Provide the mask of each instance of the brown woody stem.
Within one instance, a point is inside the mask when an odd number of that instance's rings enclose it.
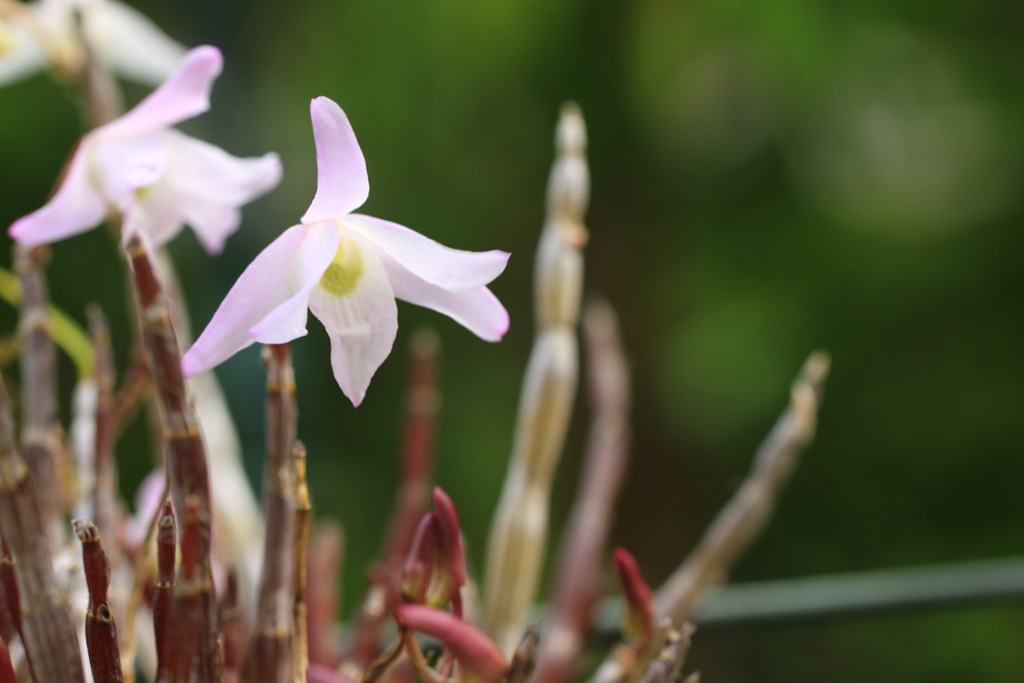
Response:
[[[292,677],[292,655],[295,546],[295,487],[292,458],[296,435],[297,414],[295,396],[295,383],[289,344],[266,346],[262,356],[268,372],[266,393],[267,445],[262,494],[266,528],[263,552],[263,560],[253,632],[245,664],[246,679],[255,683],[287,683]]]
[[[56,456],[59,440],[56,421],[57,408],[56,348],[49,331],[48,299],[44,268],[49,253],[46,247],[24,248],[19,246],[15,248],[15,265],[22,290],[21,313],[18,332],[21,349],[21,396],[23,409],[20,441],[22,453],[38,497],[41,520],[52,550],[59,547],[64,537],[62,496]]]
[[[312,510],[306,475],[306,451],[302,442],[295,442],[294,451],[296,490],[294,570],[295,582],[293,605],[294,650],[292,655],[293,667],[293,683],[306,683],[309,664],[306,592],[307,563]]]
[[[13,418],[6,392],[0,382],[0,530],[14,560],[21,616],[21,634],[35,680],[84,683],[84,676],[79,645],[66,605],[61,600],[54,576],[49,546],[34,484],[25,461],[15,447]]]
[[[239,584],[237,572],[231,570],[228,575],[227,584],[219,609],[220,623],[224,646],[224,683],[238,683],[241,679],[241,670],[243,659],[245,631],[242,608],[239,602]]]
[[[176,525],[170,500],[164,500],[156,531],[157,577],[153,594],[153,608],[154,628],[157,656],[156,682],[161,683],[168,679],[171,655],[170,646],[172,639],[172,619],[176,542]]]
[[[89,597],[88,609],[86,615],[85,633],[91,669],[95,683],[122,683],[123,679],[115,619],[111,610],[107,594],[110,580],[110,567],[101,543],[100,533],[91,521],[74,520],[75,533],[82,545],[83,563]]]
[[[191,640],[188,647],[179,648],[179,653],[191,653],[175,659],[180,668],[172,665],[172,680],[193,678],[200,683],[221,681],[221,663],[211,565],[211,509],[207,459],[197,420],[191,405],[180,367],[181,353],[170,319],[169,304],[149,255],[137,236],[128,237],[125,249],[131,265],[133,289],[140,322],[142,344],[160,411],[165,462],[175,515],[186,517],[179,538],[182,560],[175,586],[175,631],[178,638]]]

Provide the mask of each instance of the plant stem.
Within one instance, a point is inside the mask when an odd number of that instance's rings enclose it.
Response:
[[[77,637],[66,605],[61,599],[54,575],[49,545],[35,487],[27,464],[15,447],[13,418],[5,389],[0,382],[0,530],[13,558],[20,606],[20,630],[34,679],[41,682],[84,683],[82,660]]]
[[[614,511],[626,464],[628,445],[629,373],[621,345],[615,314],[606,302],[588,305],[584,315],[584,337],[588,351],[592,418],[583,476],[558,563],[559,571],[552,594],[553,598],[552,612],[546,623],[532,683],[561,683],[573,678],[591,623],[592,611],[601,587],[601,568]]]
[[[534,598],[546,545],[550,490],[555,467],[560,457],[576,393],[578,362],[576,333],[583,273],[582,249],[588,236],[582,221],[589,195],[589,177],[584,153],[586,141],[584,123],[578,108],[570,103],[563,108],[556,135],[557,156],[548,185],[548,213],[537,253],[535,279],[537,334],[525,375],[521,394],[511,458],[489,538],[484,589],[484,615],[487,629],[507,656],[512,654],[523,634],[530,605]]]
[[[133,287],[141,330],[142,343],[160,412],[166,466],[175,515],[186,520],[179,532],[182,560],[175,586],[175,615],[185,619],[174,624],[180,638],[190,639],[194,661],[187,662],[186,670],[173,671],[175,676],[194,676],[198,683],[212,683],[221,680],[216,607],[211,568],[211,504],[206,453],[197,421],[183,379],[180,366],[181,352],[170,320],[169,305],[148,253],[135,235],[128,238],[125,248],[131,266]],[[190,543],[186,554],[186,536]]]
[[[292,676],[292,614],[295,580],[295,478],[293,456],[297,425],[294,376],[289,344],[266,346],[262,357],[267,368],[266,407],[266,427],[267,449],[263,479],[263,510],[266,522],[262,567],[254,625],[244,669],[247,680],[257,683],[288,683]]]

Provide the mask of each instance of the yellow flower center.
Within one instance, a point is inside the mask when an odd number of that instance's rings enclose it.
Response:
[[[356,244],[350,240],[343,238],[330,264],[321,279],[319,284],[328,292],[336,296],[340,297],[350,294],[356,287],[364,272],[364,263],[360,252]]]

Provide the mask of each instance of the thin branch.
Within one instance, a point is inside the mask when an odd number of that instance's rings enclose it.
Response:
[[[351,646],[344,658],[346,671],[350,673],[365,672],[379,655],[381,630],[388,617],[386,594],[389,587],[382,584],[394,580],[411,548],[416,531],[430,497],[430,483],[433,461],[434,434],[440,397],[437,388],[440,340],[434,332],[420,331],[413,335],[410,345],[411,361],[406,392],[400,488],[396,499],[384,548],[381,569],[373,572],[373,579],[364,598],[357,623],[350,638]]]
[[[73,524],[75,533],[82,545],[83,565],[88,589],[89,601],[86,617],[85,632],[92,675],[95,683],[123,683],[123,678],[120,655],[118,647],[116,622],[108,599],[108,591],[110,579],[110,566],[101,543],[100,533],[91,521],[74,520]]]
[[[226,589],[221,599],[219,607],[219,620],[224,646],[224,683],[238,683],[241,679],[246,631],[239,591],[239,583],[236,571],[232,570],[228,574]]]
[[[6,391],[0,382],[0,530],[14,560],[21,616],[21,633],[35,680],[84,683],[84,676],[79,645],[66,605],[61,600],[55,579],[49,546],[34,484],[25,461],[15,447],[13,419]]]
[[[266,421],[267,454],[263,478],[263,509],[266,522],[262,565],[253,630],[244,666],[246,678],[255,683],[286,683],[292,678],[292,614],[295,580],[295,490],[293,452],[296,436],[297,413],[295,395],[295,382],[289,345],[283,344],[265,347],[263,359],[267,368]]]
[[[295,529],[294,568],[295,584],[293,604],[293,630],[294,634],[292,659],[293,665],[293,674],[292,683],[306,683],[309,664],[307,609],[306,594],[307,563],[312,510],[306,474],[306,451],[302,442],[296,442],[293,449],[293,457],[295,468],[296,494],[295,509]]]
[[[680,630],[671,629],[667,632],[664,646],[656,659],[651,663],[639,683],[675,683],[680,679],[682,668],[689,650],[694,629],[691,624],[684,624]]]
[[[710,588],[725,581],[729,572],[742,553],[747,549],[767,522],[780,492],[793,470],[799,455],[811,442],[816,427],[817,413],[829,364],[827,355],[818,351],[808,358],[792,387],[790,403],[755,455],[753,469],[738,491],[713,520],[692,552],[656,593],[657,616],[675,627],[692,618],[693,612]],[[616,647],[593,676],[594,683],[618,683],[637,680],[648,664],[646,656],[627,647]]]
[[[43,269],[48,256],[47,247],[25,248],[17,246],[15,250],[15,266],[22,290],[19,336],[21,349],[21,386],[22,402],[21,449],[38,497],[42,522],[52,551],[61,546],[64,537],[63,514],[63,501],[67,499],[62,494],[57,467],[57,451],[59,447],[59,433],[57,427],[57,400],[56,349],[49,332],[49,316],[47,310],[47,288]]]
[[[561,683],[573,678],[591,623],[592,610],[600,592],[602,561],[605,555],[614,510],[626,464],[628,447],[629,370],[622,350],[615,313],[606,302],[588,305],[584,315],[584,337],[588,351],[592,415],[591,428],[580,491],[572,512],[558,564],[559,572],[552,594],[554,600],[551,614],[546,623],[533,683]]]
[[[211,505],[206,452],[180,369],[180,349],[170,320],[168,302],[148,254],[138,237],[129,237],[125,248],[131,265],[133,286],[141,330],[141,338],[160,411],[167,472],[176,515],[186,515],[186,522],[181,530],[182,561],[175,587],[175,605],[189,605],[181,613],[185,620],[176,624],[176,628],[184,638],[192,638],[196,662],[183,675],[194,675],[201,682],[220,680],[221,676],[216,611],[211,568]],[[190,535],[194,552],[186,553],[185,536]]]
[[[341,567],[344,548],[344,536],[340,524],[329,520],[318,522],[313,537],[307,574],[308,636],[309,657],[311,664],[318,664],[337,669],[340,663],[334,630],[338,617],[337,579]]]
[[[165,499],[160,511],[156,534],[157,576],[153,591],[152,608],[157,660],[155,680],[159,683],[169,680],[172,655],[171,646],[173,639],[173,601],[175,577],[176,525],[170,501]],[[149,538],[143,548],[147,548],[152,544]]]
[[[753,470],[732,499],[719,513],[689,556],[657,592],[658,616],[670,618],[673,624],[680,624],[690,618],[697,603],[708,587],[725,581],[731,568],[767,523],[779,494],[791,475],[799,456],[813,438],[823,386],[829,367],[829,358],[818,351],[810,356],[792,387],[791,402],[755,455]]]

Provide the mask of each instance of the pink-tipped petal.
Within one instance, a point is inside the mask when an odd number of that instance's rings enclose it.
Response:
[[[362,273],[353,289],[342,297],[331,293],[322,287],[315,287],[309,298],[309,307],[328,331],[331,342],[331,360],[335,378],[344,393],[356,407],[361,403],[373,375],[391,351],[397,331],[397,309],[393,292],[386,273],[372,247],[351,236],[345,248],[358,248],[362,262]]]
[[[293,295],[279,305],[249,330],[249,334],[258,341],[265,344],[281,344],[305,335],[311,294],[319,283],[330,263],[337,249],[339,238],[338,230],[332,223],[319,223],[309,227],[309,231],[296,257],[299,270],[298,288]]]
[[[199,338],[182,359],[182,372],[187,377],[192,377],[219,364],[242,349],[257,341],[250,333],[250,329],[301,292],[308,281],[316,277],[315,264],[309,260],[312,255],[326,253],[328,263],[337,243],[337,231],[331,226],[312,226],[298,225],[288,229],[257,256],[238,279]],[[294,336],[302,336],[304,327]]]
[[[53,198],[45,205],[36,211],[14,222],[9,229],[9,235],[23,245],[31,246],[53,242],[87,230],[102,221],[107,212],[106,204],[90,182],[88,164],[88,141],[84,140],[73,154],[67,174]]]
[[[404,301],[434,310],[451,318],[485,341],[498,342],[509,329],[509,316],[505,308],[488,288],[482,286],[465,291],[451,291],[426,282],[406,269],[387,254],[380,255],[387,271],[395,296]]]
[[[315,197],[301,220],[305,223],[340,218],[362,205],[368,197],[369,185],[365,161],[351,125],[343,111],[335,102],[325,97],[319,97],[311,101],[310,108],[317,158],[318,179]]]
[[[240,158],[227,153],[223,149],[173,130],[168,130],[163,134],[170,156],[168,175],[177,190],[187,195],[234,205],[245,204],[275,187],[280,181],[282,172],[280,160],[277,154],[269,153],[260,157]]]
[[[209,107],[209,93],[213,82],[220,73],[224,61],[219,49],[209,46],[200,46],[189,51],[169,79],[125,115],[95,131],[102,136],[113,136],[132,135],[168,127],[206,111]]]
[[[193,228],[199,241],[207,252],[212,255],[217,255],[222,252],[227,238],[236,231],[241,222],[241,211],[236,206],[223,204],[196,197],[192,197],[181,207],[184,221]]]
[[[355,214],[345,218],[346,225],[372,243],[418,277],[432,284],[449,290],[460,291],[470,290],[488,284],[503,272],[510,256],[507,252],[496,250],[481,252],[473,252],[449,248],[402,225],[360,214]]]
[[[272,153],[256,158],[240,158],[232,156],[221,149],[173,130],[168,130],[163,135],[169,155],[166,183],[177,198],[181,216],[196,232],[198,237],[208,252],[216,254],[222,250],[225,240],[236,230],[240,222],[239,207],[276,186],[282,176],[279,157]]]

